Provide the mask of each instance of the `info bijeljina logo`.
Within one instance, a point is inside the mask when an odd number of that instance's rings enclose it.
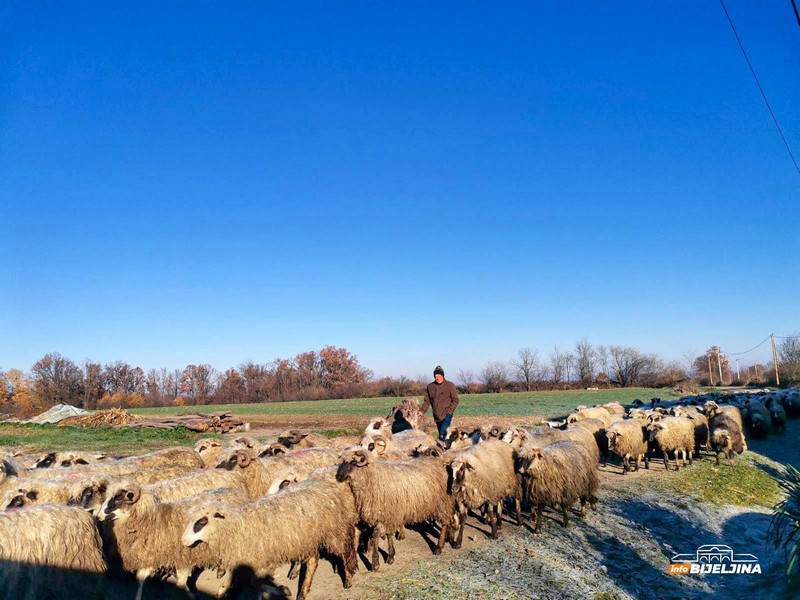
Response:
[[[751,554],[735,554],[730,546],[717,544],[699,546],[695,554],[678,554],[672,557],[668,570],[668,574],[761,574],[761,568],[757,557]]]

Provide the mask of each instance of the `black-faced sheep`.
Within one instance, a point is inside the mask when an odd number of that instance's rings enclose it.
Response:
[[[748,417],[746,421],[747,428],[750,436],[754,438],[766,438],[770,431],[772,422],[770,412],[764,405],[759,402],[750,402],[748,408]]]
[[[529,446],[522,449],[519,453],[516,460],[518,472],[523,475],[523,489],[526,498],[531,505],[531,516],[536,515],[535,532],[539,531],[542,520],[543,508],[559,508],[564,516],[562,524],[565,528],[568,523],[568,511],[579,499],[581,504],[581,518],[585,517],[587,501],[594,511],[596,509],[599,478],[596,462],[584,447],[571,441],[561,441],[539,448]]]

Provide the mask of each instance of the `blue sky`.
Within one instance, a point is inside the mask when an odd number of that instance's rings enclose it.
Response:
[[[593,343],[631,345],[675,359],[717,343],[730,352],[747,349],[768,335],[798,331],[800,287],[797,276],[800,179],[777,133],[717,1],[680,2],[390,3],[6,3],[0,8],[0,197],[3,231],[0,247],[0,368],[27,368],[48,351],[106,362],[120,359],[146,368],[208,362],[222,370],[248,359],[263,362],[331,344],[347,347],[378,374],[428,374],[437,363],[453,372],[511,358],[520,346],[536,346],[543,355],[586,336]],[[726,1],[729,11],[795,155],[800,157],[800,32],[788,1]],[[745,359],[766,359],[766,346]]]

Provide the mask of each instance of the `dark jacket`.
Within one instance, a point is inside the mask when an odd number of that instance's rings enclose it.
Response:
[[[447,414],[453,414],[459,402],[457,391],[455,385],[451,382],[446,380],[439,384],[432,381],[427,387],[425,393],[425,400],[421,408],[422,414],[426,411],[429,405],[433,407],[433,412],[434,420],[438,422],[442,421]]]

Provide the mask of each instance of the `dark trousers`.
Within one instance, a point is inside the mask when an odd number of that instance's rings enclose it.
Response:
[[[446,414],[442,421],[435,421],[439,432],[439,441],[445,441],[446,437],[446,430],[450,425],[452,418],[452,414]]]

